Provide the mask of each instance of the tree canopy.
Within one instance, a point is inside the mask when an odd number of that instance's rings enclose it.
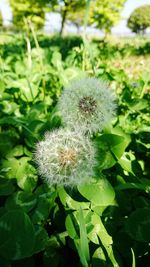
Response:
[[[25,28],[24,18],[30,19],[30,21],[34,24],[35,28],[42,28],[44,24],[45,20],[45,12],[44,10],[45,4],[49,2],[48,0],[37,0],[39,1],[33,0],[10,0],[10,5],[12,9],[13,19],[13,24],[19,27],[24,28]]]
[[[86,4],[86,0],[75,0],[77,1],[71,0],[58,0],[57,5],[58,3],[57,8],[58,12],[61,14],[62,20],[60,32],[62,34],[64,27],[66,21],[68,20],[74,23],[77,27],[81,26],[83,22],[84,12]]]
[[[52,10],[56,12],[60,13],[62,19],[60,31],[60,34],[62,34],[66,21],[69,21],[75,24],[78,28],[83,25],[84,18],[86,14],[86,6],[89,1],[90,3],[90,8],[88,24],[93,25],[98,28],[106,32],[110,32],[112,27],[119,21],[120,17],[120,13],[126,0],[85,0],[25,0],[9,0],[12,8],[13,16],[13,23],[20,27],[24,27],[24,18],[29,18],[36,27],[36,28],[40,28],[44,25],[45,17],[45,10]]]
[[[133,32],[138,33],[143,33],[149,26],[150,28],[150,5],[144,5],[142,6],[137,8],[133,11],[128,20],[127,26],[128,24],[128,26]]]
[[[98,28],[106,32],[110,32],[112,27],[118,22],[121,17],[121,15],[120,14],[126,0],[102,0],[104,1],[98,0],[93,0],[95,1],[91,1],[90,16],[90,23],[95,25]]]

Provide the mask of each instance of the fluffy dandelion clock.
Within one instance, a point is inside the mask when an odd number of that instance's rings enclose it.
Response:
[[[67,129],[61,129],[46,133],[44,140],[39,142],[36,146],[35,157],[36,163],[37,163],[40,175],[43,177],[50,186],[55,185],[68,185],[73,186],[81,184],[85,182],[91,178],[94,174],[93,166],[97,165],[96,164],[95,151],[95,147],[92,145],[90,140],[86,137],[81,135],[80,132],[73,132]]]
[[[93,133],[98,131],[102,131],[105,126],[111,121],[115,113],[116,106],[115,101],[115,96],[113,91],[108,88],[108,82],[100,80],[96,78],[91,78],[87,77],[79,80],[75,80],[70,83],[64,90],[60,99],[58,103],[58,109],[61,113],[64,125],[70,128],[74,128],[79,127],[85,134],[86,132]]]

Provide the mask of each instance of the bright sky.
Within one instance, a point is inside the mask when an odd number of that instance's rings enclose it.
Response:
[[[126,26],[126,21],[125,19],[129,17],[129,16],[136,7],[146,4],[150,4],[150,0],[127,0],[124,7],[122,14],[122,16],[124,19],[125,20],[121,20],[117,26],[113,28],[113,33],[130,33],[130,31]],[[7,25],[10,23],[12,17],[10,8],[8,2],[10,1],[8,0],[0,0],[0,9],[2,12],[3,17],[4,21],[4,24]],[[60,23],[60,19],[56,14],[51,15],[48,14],[46,17],[46,24],[48,29],[57,29],[57,26],[58,28]]]

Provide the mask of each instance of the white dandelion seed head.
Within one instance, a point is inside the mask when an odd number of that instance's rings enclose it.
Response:
[[[85,183],[85,182],[89,181],[90,178],[94,176],[94,171],[93,169],[96,165],[95,148],[89,139],[81,134],[80,132],[74,132],[67,129],[59,129],[52,132],[47,132],[43,141],[40,141],[36,146],[35,156],[35,160],[38,166],[39,173],[45,180],[49,186],[56,185],[66,185],[73,186]]]
[[[79,80],[75,80],[70,83],[64,90],[58,102],[57,108],[61,112],[62,120],[65,126],[69,127],[71,129],[80,128],[84,133],[89,132],[90,134],[98,131],[102,131],[107,124],[112,120],[115,114],[116,107],[114,90],[109,89],[108,82],[93,78],[87,77]]]

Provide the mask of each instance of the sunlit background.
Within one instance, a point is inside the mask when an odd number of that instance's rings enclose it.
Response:
[[[118,35],[134,35],[131,31],[126,25],[127,24],[127,20],[134,9],[142,5],[149,4],[150,4],[150,0],[127,0],[124,6],[121,17],[122,17],[118,24],[114,27],[112,29],[112,33]],[[60,14],[56,13],[46,13],[45,27],[44,28],[45,32],[55,32],[59,31],[61,22],[61,18]],[[12,14],[11,9],[7,0],[0,0],[0,9],[2,13],[4,22],[4,25],[10,25],[12,17]],[[66,32],[76,32],[76,27],[74,26],[66,23],[65,28]],[[101,31],[100,30],[89,27],[88,32],[100,35]],[[149,34],[150,32],[148,29],[147,33]]]

